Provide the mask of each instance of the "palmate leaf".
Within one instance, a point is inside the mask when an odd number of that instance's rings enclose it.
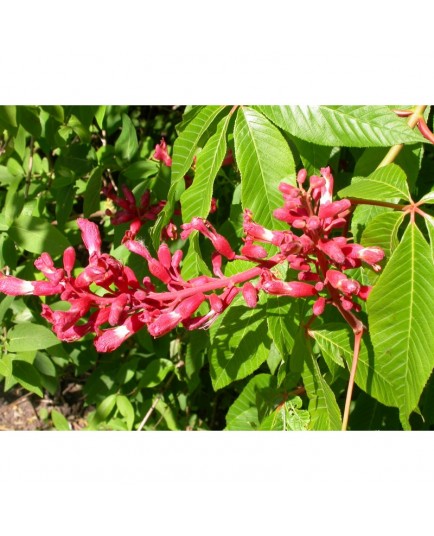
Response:
[[[417,406],[422,391],[434,366],[434,333],[433,329],[434,293],[434,267],[430,247],[415,224],[409,224],[400,243],[377,282],[368,299],[369,326],[373,345],[375,350],[375,370],[380,369],[384,375],[388,377],[400,412],[400,418],[404,427],[408,428],[408,417]]]
[[[241,199],[243,208],[252,210],[254,221],[268,228],[280,229],[287,228],[286,224],[273,218],[272,212],[283,205],[282,195],[278,190],[279,182],[284,181],[295,185],[295,165],[293,157],[288,145],[283,136],[270,121],[257,111],[247,107],[243,107],[238,110],[234,131],[234,137],[236,160],[240,170],[242,182],[242,188]]]
[[[227,144],[226,139],[228,126],[231,118],[231,114],[228,115],[219,121],[216,132],[208,141],[203,149],[199,154],[197,160],[197,171],[193,183],[181,196],[181,202],[183,221],[190,222],[195,217],[207,218],[210,210],[214,180],[223,161],[226,153]]]
[[[420,133],[411,129],[403,119],[398,117],[387,106],[285,106],[272,105],[254,107],[263,113],[278,126],[289,133],[302,139],[319,145],[332,146],[365,147],[386,147],[402,143],[414,143],[426,141]]]
[[[339,196],[381,201],[388,201],[396,199],[411,200],[405,174],[401,168],[394,164],[390,164],[377,170],[366,178],[358,177],[353,178],[351,185],[339,191]]]
[[[184,128],[174,143],[171,173],[171,183],[164,209],[161,211],[151,232],[152,241],[155,248],[159,246],[160,235],[163,228],[169,221],[173,213],[176,201],[178,201],[185,189],[184,176],[191,167],[196,150],[201,139],[210,128],[227,106],[214,106],[207,106],[200,110]]]
[[[247,308],[242,297],[238,296],[229,309],[218,318],[211,328],[210,368],[212,383],[215,390],[221,389],[236,380],[244,378],[256,370],[267,360],[272,341],[269,336],[265,311],[264,307],[259,305],[254,309]]]

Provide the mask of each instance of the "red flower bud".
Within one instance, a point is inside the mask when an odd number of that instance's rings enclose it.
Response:
[[[377,247],[367,247],[365,248],[361,248],[357,253],[358,258],[371,265],[381,261],[384,257],[384,252],[381,248]]]
[[[252,283],[248,282],[247,282],[243,285],[242,289],[242,293],[245,301],[248,307],[253,308],[257,306],[258,293],[257,289],[254,287]]]
[[[246,244],[242,247],[241,252],[244,256],[252,258],[258,258],[256,259],[266,258],[268,255],[267,251],[261,246],[249,243],[247,244]]]
[[[326,303],[326,299],[323,297],[319,297],[315,302],[313,306],[313,313],[316,317],[317,316],[321,315],[324,311]]]
[[[70,276],[75,264],[76,254],[75,255],[75,250],[73,247],[69,247],[64,251],[63,256],[63,265],[65,270],[68,275],[69,276]]]
[[[86,219],[82,218],[78,218],[77,223],[81,231],[83,241],[87,250],[88,250],[90,257],[95,253],[100,256],[101,252],[101,239],[99,230],[96,224]]]
[[[320,219],[332,218],[338,214],[346,210],[351,207],[351,202],[347,199],[343,199],[335,202],[322,204],[319,209],[318,215]]]
[[[161,244],[158,250],[158,258],[161,264],[168,270],[170,270],[172,257],[168,246],[164,243],[162,244]]]
[[[166,313],[159,315],[156,320],[149,324],[148,325],[148,330],[150,334],[154,337],[159,337],[164,335],[168,333],[178,325],[181,320],[181,314],[174,312]]]
[[[235,253],[232,249],[228,241],[222,235],[216,234],[211,239],[213,245],[217,252],[232,261],[235,257]]]
[[[305,169],[301,169],[297,174],[297,179],[296,179],[299,185],[302,185],[305,181],[307,177],[307,170]]]
[[[274,281],[266,281],[262,286],[263,290],[269,294],[278,295],[286,295],[294,297],[303,297],[312,296],[317,294],[315,287],[306,283],[296,281],[287,283],[285,282],[273,280]]]
[[[181,320],[184,320],[192,315],[199,307],[205,299],[205,295],[202,293],[198,293],[185,299],[176,307],[174,312],[180,315]]]

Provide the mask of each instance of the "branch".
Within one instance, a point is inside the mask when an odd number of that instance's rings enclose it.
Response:
[[[393,162],[396,158],[404,146],[404,144],[399,144],[391,147],[387,154],[377,168],[378,169],[387,165]],[[409,118],[407,123],[410,128],[414,128],[417,124],[424,112],[428,105],[418,105],[414,110],[412,114]]]

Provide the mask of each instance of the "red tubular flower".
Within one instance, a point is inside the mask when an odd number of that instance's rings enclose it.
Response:
[[[323,219],[332,218],[338,214],[341,213],[350,208],[351,203],[347,198],[342,200],[337,201],[330,203],[325,203],[320,206],[318,214],[319,218]]]
[[[102,334],[95,338],[95,347],[98,352],[110,352],[116,349],[128,338],[134,334],[145,325],[137,316],[133,316],[126,319],[122,325],[109,329],[103,331]]]
[[[267,293],[275,295],[287,295],[293,297],[305,297],[312,296],[317,294],[315,287],[306,283],[296,281],[292,282],[286,282],[274,280],[263,282],[262,289]]]
[[[6,276],[0,271],[0,292],[11,296],[28,295],[32,295],[34,292],[34,288],[32,282],[27,281],[17,278],[13,276]]]
[[[171,167],[172,165],[172,160],[169,155],[167,149],[167,145],[163,137],[160,142],[160,144],[155,145],[155,151],[153,157],[155,160],[162,161],[166,166]]]
[[[88,250],[90,256],[95,254],[100,255],[101,253],[101,239],[99,231],[97,225],[90,221],[82,218],[78,218],[77,223],[81,231],[83,241],[87,250]]]

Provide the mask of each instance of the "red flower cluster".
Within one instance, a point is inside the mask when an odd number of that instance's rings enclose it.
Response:
[[[55,267],[50,256],[44,252],[34,265],[44,274],[48,281],[26,281],[0,273],[0,291],[10,295],[60,295],[61,299],[70,303],[69,311],[57,311],[44,304],[42,314],[61,341],[74,341],[91,332],[95,334],[95,348],[101,352],[112,351],[145,325],[152,336],[157,337],[169,332],[181,323],[189,330],[208,327],[233,301],[241,293],[248,307],[255,307],[261,290],[269,294],[296,297],[317,297],[313,307],[313,315],[320,315],[328,302],[335,305],[344,315],[346,311],[361,309],[355,298],[366,299],[371,289],[344,275],[345,270],[360,266],[363,260],[379,271],[378,263],[383,257],[383,251],[379,248],[350,244],[344,234],[333,236],[337,230],[345,230],[350,207],[349,200],[332,201],[333,179],[329,168],[323,168],[320,176],[311,176],[307,191],[303,186],[308,175],[304,169],[297,175],[298,187],[283,183],[278,186],[285,200],[284,207],[275,211],[275,217],[288,223],[294,230],[276,231],[268,230],[252,221],[252,213],[246,209],[244,219],[245,239],[240,255],[236,254],[227,240],[207,221],[197,217],[182,226],[181,238],[185,239],[194,231],[198,231],[211,241],[215,251],[211,257],[214,276],[200,276],[186,281],[179,270],[183,254],[179,249],[172,254],[165,242],[160,246],[155,259],[143,243],[135,239],[135,235],[128,230],[122,242],[128,249],[146,260],[150,274],[166,286],[165,292],[158,292],[148,276],[140,283],[131,269],[109,255],[101,252],[101,239],[97,225],[85,219],[77,219],[89,257],[89,263],[77,277],[72,275],[75,258],[74,248],[67,248],[63,258],[63,269]],[[223,256],[229,262],[238,259],[247,260],[255,264],[252,268],[226,278],[222,271]],[[276,265],[287,262],[298,274],[297,280],[288,282],[279,278],[273,269]],[[279,250],[270,257],[261,243],[274,245]],[[205,311],[195,316],[201,305]]]

